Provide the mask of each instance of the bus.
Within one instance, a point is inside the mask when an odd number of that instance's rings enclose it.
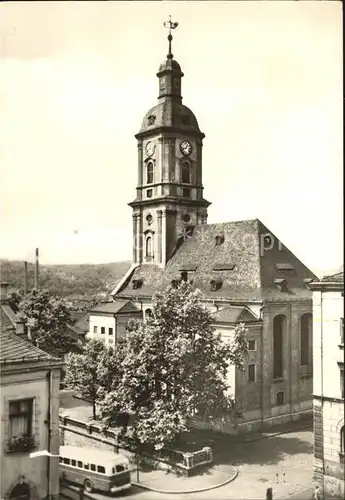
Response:
[[[60,478],[73,483],[83,486],[87,492],[91,492],[95,490],[105,491],[114,493],[131,488],[131,481],[128,458],[110,451],[105,451],[97,449],[72,446],[60,446]]]

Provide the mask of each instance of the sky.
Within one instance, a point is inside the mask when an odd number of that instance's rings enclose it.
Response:
[[[167,31],[162,24],[170,15],[180,24],[174,32],[172,50],[185,75],[182,82],[183,102],[193,110],[204,133],[203,162],[204,197],[213,203],[209,209],[208,223],[258,218],[311,269],[336,269],[343,262],[342,35],[341,2],[324,1],[140,2],[5,2],[0,5],[2,34],[0,74],[0,148],[1,182],[0,257],[33,261],[35,247],[39,247],[41,264],[66,263],[102,263],[132,259],[132,216],[127,203],[134,199],[137,179],[137,147],[134,135],[139,131],[144,114],[157,102],[158,88],[157,70],[167,53]]]

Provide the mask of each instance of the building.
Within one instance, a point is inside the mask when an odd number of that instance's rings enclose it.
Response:
[[[136,306],[131,300],[122,300],[120,299],[115,302],[110,302],[102,303],[90,310],[89,319],[89,331],[86,338],[101,340],[106,346],[113,347],[115,346],[116,342],[125,336],[125,331],[129,320],[133,318],[142,318],[142,314],[141,309]]]
[[[313,292],[313,353],[314,375],[313,391],[314,403],[314,479],[324,493],[325,498],[335,497],[340,498],[345,498],[344,479],[344,464],[345,448],[344,425],[344,290],[344,273],[342,272],[331,276],[327,276],[318,282],[313,282],[310,286]]]
[[[30,459],[29,452],[48,449],[52,454],[59,454],[59,385],[62,362],[32,345],[26,338],[23,324],[16,316],[7,301],[7,284],[1,283],[1,351],[0,355],[1,389],[1,500],[20,499],[24,500],[57,499],[59,494],[59,466],[58,459],[45,457]]]
[[[171,53],[172,36],[169,32],[169,51],[157,74],[159,89],[158,103],[145,114],[137,138],[138,158],[136,197],[130,204],[133,211],[133,264],[112,292],[114,303],[111,307],[117,310],[127,301],[143,313],[144,320],[151,311],[152,296],[169,285],[176,286],[180,280],[191,282],[202,291],[204,300],[214,314],[216,328],[225,336],[230,336],[237,323],[244,321],[250,332],[248,339],[250,351],[245,373],[236,370],[228,376],[236,398],[238,411],[241,417],[235,425],[222,426],[222,430],[229,432],[256,430],[264,426],[297,419],[312,414],[312,299],[308,284],[317,277],[258,219],[207,225],[209,201],[204,198],[202,153],[204,136],[193,112],[182,103],[182,69]],[[98,325],[105,314],[98,308]]]

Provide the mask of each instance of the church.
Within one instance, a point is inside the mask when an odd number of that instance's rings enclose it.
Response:
[[[102,338],[107,345],[115,344],[117,339],[125,334],[125,325],[130,317],[147,317],[151,312],[152,296],[170,285],[177,286],[180,281],[191,281],[195,287],[202,291],[203,299],[214,315],[216,329],[225,338],[230,338],[237,323],[244,323],[248,332],[248,358],[245,370],[229,369],[229,383],[236,401],[236,415],[228,422],[213,423],[220,431],[234,433],[260,430],[268,426],[300,419],[312,415],[312,298],[309,283],[318,278],[258,219],[211,224],[206,223],[211,203],[204,198],[202,149],[205,135],[201,130],[194,114],[182,101],[182,69],[171,53],[172,30],[177,24],[169,20],[169,51],[157,74],[159,87],[158,103],[147,111],[136,137],[138,155],[136,195],[129,204],[133,211],[133,261],[131,267],[112,292],[113,302],[100,305],[90,312],[90,337]],[[207,427],[210,423],[194,421],[194,426]]]

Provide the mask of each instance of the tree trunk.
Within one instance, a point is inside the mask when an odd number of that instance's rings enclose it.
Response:
[[[93,401],[93,419],[96,420],[97,420],[96,409],[96,403],[97,402]]]

